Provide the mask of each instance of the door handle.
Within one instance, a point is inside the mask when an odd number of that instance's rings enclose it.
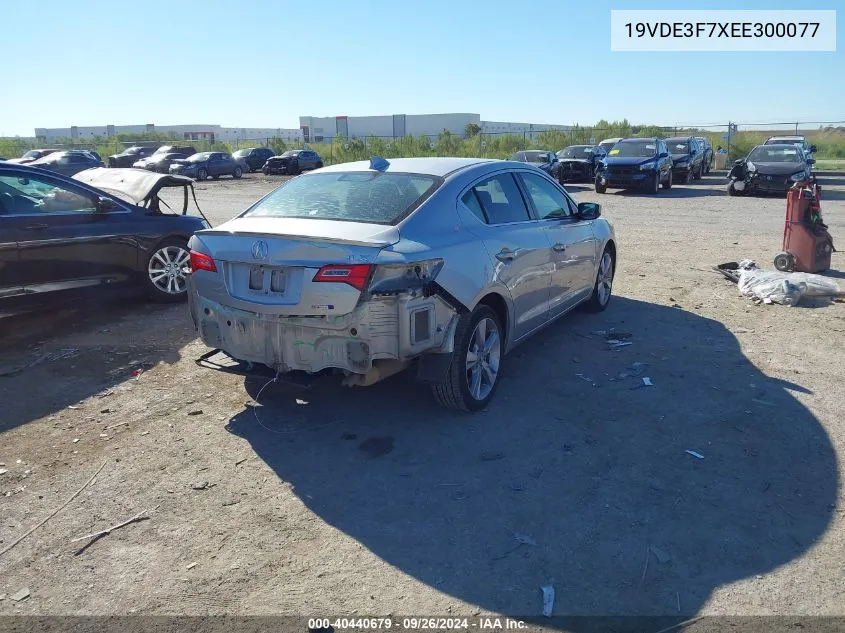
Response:
[[[506,263],[511,261],[515,258],[516,254],[515,252],[507,248],[503,248],[499,253],[497,253],[495,257],[501,262],[505,262]]]
[[[554,251],[561,252],[565,251],[566,249],[567,248],[565,244],[561,243],[557,243],[552,246]]]
[[[43,230],[48,228],[48,224],[39,223],[41,224],[33,224],[27,225],[22,228],[25,230]]]

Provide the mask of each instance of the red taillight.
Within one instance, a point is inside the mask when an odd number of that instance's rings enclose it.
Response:
[[[192,272],[200,270],[203,270],[211,272],[217,272],[216,266],[213,259],[208,255],[192,250],[190,252],[190,267]]]
[[[314,282],[323,282],[346,283],[361,291],[365,290],[373,267],[371,265],[359,264],[352,265],[328,265],[321,267],[313,279]]]

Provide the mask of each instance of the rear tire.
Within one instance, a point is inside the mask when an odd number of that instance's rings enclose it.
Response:
[[[232,176],[235,180],[241,178],[243,172],[241,168],[239,166],[234,169]]]
[[[471,313],[461,315],[456,331],[452,358],[444,381],[432,385],[433,396],[440,405],[455,410],[474,412],[481,410],[489,403],[498,387],[504,350],[503,328],[497,314],[488,306],[480,305]]]
[[[741,196],[746,194],[736,189],[734,181],[728,183],[726,190],[728,196]]]
[[[197,173],[197,180],[202,181],[206,180],[208,178],[208,174],[207,170],[203,169],[199,169]]]
[[[171,238],[162,242],[155,246],[147,260],[144,273],[145,283],[148,293],[153,301],[164,303],[172,303],[184,301],[187,297],[187,276],[181,271],[189,265],[189,249],[186,241],[179,238]]]

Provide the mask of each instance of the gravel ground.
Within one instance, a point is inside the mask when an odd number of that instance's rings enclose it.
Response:
[[[721,177],[713,177],[654,196],[620,192],[599,196],[585,187],[571,186],[579,200],[598,200],[617,230],[620,257],[613,304],[599,316],[573,313],[508,356],[500,390],[487,411],[472,417],[437,409],[426,389],[403,374],[367,389],[347,389],[327,380],[308,389],[214,372],[194,364],[206,348],[196,340],[185,306],[161,307],[132,302],[85,314],[73,312],[4,322],[0,364],[9,366],[69,349],[0,381],[0,552],[70,498],[103,465],[95,480],[41,527],[0,557],[0,614],[471,614],[482,611],[536,616],[541,610],[541,584],[556,586],[556,614],[789,615],[845,614],[845,518],[838,466],[845,453],[841,407],[845,318],[842,304],[800,307],[754,306],[709,266],[749,256],[768,268],[781,243],[784,200],[726,198]],[[214,223],[233,216],[280,181],[250,174],[242,180],[202,183],[196,193]],[[845,236],[845,177],[828,176],[823,212],[835,238]],[[632,345],[613,351],[595,331],[612,329],[629,334]],[[143,513],[148,517],[95,540],[73,540]],[[31,596],[16,603],[10,597],[26,586]],[[834,254],[834,269],[845,270],[843,255]]]

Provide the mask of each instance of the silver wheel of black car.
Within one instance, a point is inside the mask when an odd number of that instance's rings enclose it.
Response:
[[[160,301],[179,301],[185,299],[187,286],[186,270],[189,265],[190,257],[187,245],[184,241],[176,240],[170,240],[155,247],[147,262],[147,280],[148,286],[154,298]]]
[[[208,173],[206,169],[202,168],[200,168],[197,173],[197,180],[203,181],[207,179],[208,177]]]
[[[234,169],[233,174],[232,173],[233,178],[238,179],[242,176],[242,170],[239,166]]]
[[[466,411],[478,411],[485,407],[492,398],[498,386],[504,350],[503,330],[498,315],[489,306],[481,305],[472,312],[461,316],[455,336],[454,350],[449,368],[443,382],[432,385],[433,394],[439,403],[448,408]]]

